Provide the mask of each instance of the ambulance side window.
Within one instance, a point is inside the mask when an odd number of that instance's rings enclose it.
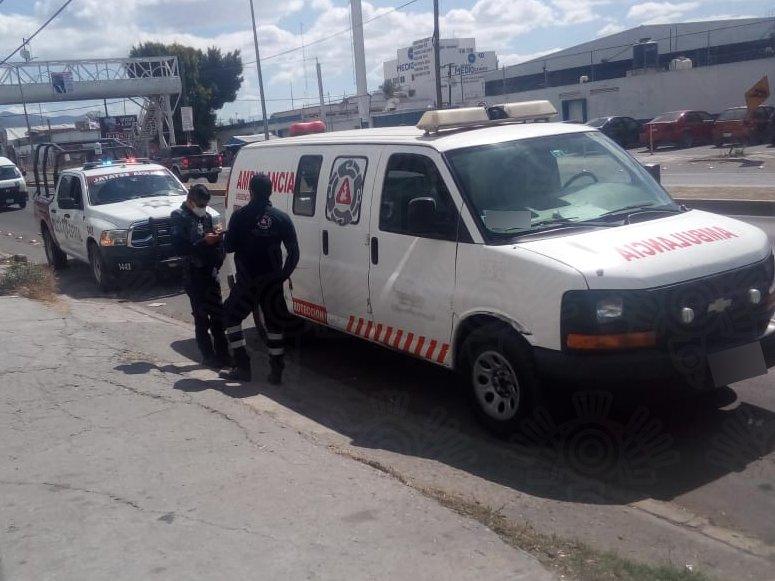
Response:
[[[423,155],[411,154],[393,154],[389,160],[384,180],[380,205],[380,220],[379,227],[381,231],[435,239],[455,241],[457,236],[458,215],[446,185],[433,160]],[[431,223],[423,224],[422,232],[412,231],[409,222],[409,210],[411,202],[418,199],[432,200],[435,210],[432,214]]]
[[[308,155],[301,157],[296,175],[296,179],[293,198],[293,213],[297,215],[309,216],[315,215],[316,197],[320,170],[322,163],[322,156],[318,155]]]

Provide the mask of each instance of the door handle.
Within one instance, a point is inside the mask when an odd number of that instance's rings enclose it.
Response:
[[[52,208],[51,207],[50,212],[55,214],[56,212],[57,214],[57,210]]]
[[[378,264],[379,258],[378,238],[372,236],[371,241],[371,260],[374,265]]]
[[[64,213],[64,217],[69,219],[70,218],[70,214],[68,213],[66,213],[65,215]]]
[[[323,253],[324,255],[328,255],[329,251],[329,238],[328,231],[323,229],[322,234],[322,247]]]

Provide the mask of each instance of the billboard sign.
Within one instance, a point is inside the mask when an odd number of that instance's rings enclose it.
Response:
[[[50,76],[53,92],[55,95],[69,94],[73,93],[73,77],[71,72],[52,72]]]
[[[186,132],[194,131],[193,112],[193,108],[189,106],[185,106],[180,108],[182,129],[185,133]]]
[[[122,140],[130,140],[134,138],[136,132],[137,122],[137,115],[124,115],[122,116],[111,116],[99,118],[100,129],[101,137],[105,139],[112,138]]]

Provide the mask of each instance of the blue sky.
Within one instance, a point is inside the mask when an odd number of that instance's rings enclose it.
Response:
[[[622,0],[441,0],[442,36],[474,36],[481,50],[496,50],[502,63],[510,64],[640,24],[654,22],[678,22],[751,16],[775,16],[775,0],[686,0],[660,1]],[[142,40],[176,41],[200,47],[216,45],[228,50],[241,48],[245,61],[254,61],[248,0],[76,0],[32,44],[33,55],[41,59],[87,58],[125,56],[132,45]],[[260,26],[259,31],[267,98],[270,112],[291,107],[291,94],[297,107],[306,95],[309,104],[318,101],[314,62],[317,57],[323,67],[325,91],[335,98],[354,93],[348,0],[255,0]],[[376,89],[381,82],[382,62],[394,57],[396,49],[418,38],[430,36],[432,29],[432,0],[417,0],[398,10],[393,10],[409,0],[363,0],[364,19],[375,19],[365,24],[369,89]],[[0,5],[0,55],[6,55],[62,4],[64,0],[4,0]],[[237,102],[226,107],[220,116],[256,117],[259,111],[255,65],[248,64],[245,71],[245,84]],[[49,105],[48,110],[85,105],[76,103]],[[303,44],[311,46],[277,57],[278,53],[298,48]],[[116,114],[123,106],[115,105]]]

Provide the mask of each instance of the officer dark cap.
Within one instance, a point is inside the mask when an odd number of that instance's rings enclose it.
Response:
[[[249,185],[251,194],[256,197],[261,197],[268,198],[272,192],[272,183],[270,178],[265,173],[259,173],[252,176]]]

